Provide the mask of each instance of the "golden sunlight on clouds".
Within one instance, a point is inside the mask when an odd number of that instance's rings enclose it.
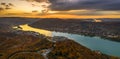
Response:
[[[67,18],[71,18],[82,19],[95,18],[120,18],[120,15],[93,15],[95,16],[91,15],[93,16],[87,15],[75,15],[63,14],[65,15],[61,14],[52,14],[50,15],[40,15],[42,16],[38,15],[40,16],[36,15],[37,16],[33,15],[29,16],[25,16],[23,17],[33,18],[63,18],[63,19]],[[22,17],[24,16],[20,16]]]
[[[1,4],[3,3],[7,4],[5,6],[9,4],[13,4],[15,6],[13,6],[9,9],[5,9],[5,10],[0,7],[1,8],[0,11],[0,17],[31,17],[36,18],[34,17],[39,18],[120,18],[120,10],[104,10],[88,9],[77,9],[73,10],[75,9],[71,10],[73,9],[67,10],[62,9],[64,10],[53,10],[50,6],[54,3],[50,3],[49,0],[1,0],[0,2]],[[78,0],[73,0],[75,1],[71,0],[66,1],[64,0],[65,1],[61,0],[57,0],[57,2],[65,3],[66,2],[77,3],[77,1],[80,1]],[[3,5],[0,5],[1,6]]]
[[[0,1],[1,2],[7,3],[11,3],[15,5],[16,6],[11,9],[14,10],[20,10],[17,12],[21,11],[25,11],[24,12],[30,13],[34,10],[36,10],[40,13],[42,13],[42,10],[48,9],[47,8],[50,4],[45,2],[41,2],[41,3],[35,1],[33,2],[24,1],[18,0],[8,0],[10,1],[6,0],[2,0],[4,1]],[[6,12],[5,10],[4,12]],[[45,6],[44,7],[44,5],[45,5]],[[13,11],[13,13],[14,13],[14,12]]]
[[[51,11],[48,13],[52,13],[53,12],[55,14],[66,14],[79,15],[120,15],[120,11],[102,11],[90,10],[80,9],[82,10],[75,10],[63,11]]]

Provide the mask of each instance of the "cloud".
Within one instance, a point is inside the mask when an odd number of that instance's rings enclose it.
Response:
[[[51,4],[50,6],[51,10],[58,11],[72,10],[86,9],[99,10],[120,10],[119,4],[120,6],[120,0],[27,0],[25,1],[33,2],[33,1],[41,3],[42,2],[52,3]]]
[[[34,0],[37,2],[48,2],[48,0]]]
[[[49,10],[50,9],[45,9],[41,11],[43,14],[46,14]]]
[[[34,13],[39,12],[36,10],[31,11]]]
[[[64,10],[62,11],[67,10],[75,10],[84,9],[88,9],[101,10],[120,10],[120,6],[119,8],[120,4],[120,0],[49,0],[50,4],[51,3],[53,4],[50,6],[52,10],[58,10],[59,11]]]
[[[103,11],[105,10],[102,11],[98,10],[100,11],[96,10],[70,10],[68,11],[57,11],[53,14],[64,14],[77,15],[120,15],[120,11],[107,11],[109,10],[105,11],[107,10]]]
[[[0,6],[3,6],[1,7],[0,7],[0,11],[5,10],[11,9],[14,5],[11,3],[6,3],[2,2],[1,4],[0,2]]]
[[[0,8],[0,11],[4,10],[1,6]]]
[[[6,5],[6,3],[1,3],[1,5]]]
[[[30,5],[32,5],[32,7],[38,7],[42,9],[41,12],[42,14],[46,14],[49,10],[49,6],[51,5],[49,2],[49,0],[25,0],[23,1],[34,2]],[[32,10],[32,12],[33,12],[33,11]]]
[[[33,2],[33,1],[40,2],[50,2],[47,0],[26,0],[24,1]]]
[[[15,6],[11,3],[8,3],[9,6]]]

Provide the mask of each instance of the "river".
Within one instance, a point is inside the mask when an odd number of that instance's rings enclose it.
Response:
[[[92,50],[96,50],[108,55],[110,55],[120,57],[120,42],[111,41],[109,40],[98,37],[90,37],[81,35],[73,34],[58,32],[50,31],[42,29],[34,28],[30,26],[29,26],[26,24],[22,25],[18,25],[23,29],[20,30],[27,31],[32,31],[37,32],[46,36],[51,36],[52,37],[57,36],[61,36],[66,37],[73,40],[78,43]],[[12,27],[15,28],[17,27]]]

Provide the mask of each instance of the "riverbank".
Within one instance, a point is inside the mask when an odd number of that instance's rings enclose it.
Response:
[[[37,51],[43,50],[44,49],[48,49],[52,47],[53,43],[47,40],[49,38],[44,36],[45,35],[38,35],[40,36],[36,35],[38,36],[34,35],[34,36],[29,34],[28,36],[28,33],[32,33],[31,32],[24,31],[19,31],[19,33],[15,32],[0,32],[0,55],[1,53],[0,59],[14,59],[21,58],[28,59],[29,58],[33,59],[37,58],[35,59],[41,58],[39,59],[44,59],[42,55],[37,53]],[[34,33],[36,32],[32,32],[33,33]],[[21,53],[22,52],[24,53]]]
[[[15,32],[0,32],[0,44],[1,42],[0,47],[1,47],[0,50],[0,59],[15,59],[20,58],[29,59],[27,58],[32,59],[43,59],[45,58],[41,55],[44,54],[44,49],[50,49],[52,47],[51,53],[50,51],[48,55],[45,55],[49,58],[47,59],[61,59],[59,58],[66,59],[76,59],[74,58],[78,59],[80,58],[89,59],[87,58],[92,59],[96,59],[94,58],[101,59],[118,59],[118,58],[102,54],[103,53],[98,53],[94,51],[92,51],[89,49],[77,43],[72,40],[70,40],[67,38],[65,38],[62,40],[54,42],[48,41],[53,39],[58,40],[64,37],[59,38],[61,37],[56,38],[58,37],[51,38],[53,37],[48,37],[43,35],[39,35],[37,34],[36,36],[36,32],[26,31],[19,31],[19,34],[16,30]],[[38,52],[39,50],[40,52]],[[41,52],[42,50],[43,52]]]
[[[20,25],[17,27],[16,26],[12,28],[14,28],[23,31],[33,31],[29,33],[24,33],[27,34],[35,36],[38,35],[39,33],[44,35],[47,36],[54,38],[49,40],[50,42],[63,41],[67,38],[71,39],[80,44],[94,51],[98,50],[99,51],[105,54],[114,56],[118,56],[119,58],[120,54],[119,51],[120,53],[120,45],[119,47],[120,43],[118,42],[116,42],[108,40],[103,39],[99,37],[90,37],[81,35],[66,33],[58,32],[50,31],[42,29],[35,28],[28,25],[29,24],[23,24],[25,25]],[[37,32],[38,34],[34,34],[34,32]],[[21,28],[19,29],[18,28],[19,26]],[[17,31],[18,33],[20,32],[18,31]]]
[[[56,42],[56,44],[54,45],[56,45],[52,51],[48,54],[48,58],[51,59],[118,59],[115,57],[110,56],[100,53],[99,54],[99,51],[95,52],[96,51],[91,51],[91,50],[75,42],[71,40],[66,40],[64,41]]]
[[[57,19],[42,19],[44,20],[40,20],[29,25],[33,27],[47,30],[59,32],[64,32],[78,34],[88,36],[93,36],[91,37],[96,36],[98,36],[102,38],[106,38],[106,39],[120,42],[120,33],[119,29],[120,31],[119,25],[120,27],[120,22],[89,22],[78,20],[72,20],[74,19],[69,20]]]

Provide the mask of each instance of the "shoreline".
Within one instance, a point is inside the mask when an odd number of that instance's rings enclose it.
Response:
[[[32,24],[29,24],[29,26],[36,28],[45,29],[46,30],[58,32],[62,32],[76,34],[87,36],[93,37],[96,36],[110,40],[120,42],[120,32],[119,31],[120,27],[119,29],[120,22],[97,22],[99,23],[93,22],[88,22],[77,20],[72,20],[66,21],[68,20],[54,19],[42,19],[44,20],[40,20]]]

